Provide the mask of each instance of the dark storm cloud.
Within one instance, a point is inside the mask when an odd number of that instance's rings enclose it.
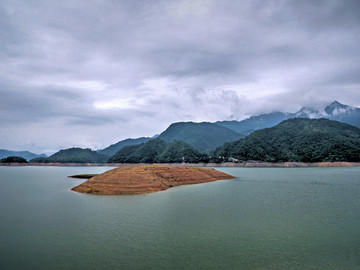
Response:
[[[278,110],[294,111],[303,106],[321,106],[335,99],[356,106],[360,106],[359,86],[360,54],[360,2],[356,0],[350,1],[331,0],[297,1],[285,0],[263,1],[258,0],[240,1],[194,0],[167,1],[163,0],[149,1],[47,1],[1,0],[0,5],[0,117],[2,125],[0,147],[20,149],[29,144],[35,152],[45,147],[49,150],[76,143],[84,147],[103,147],[127,137],[150,136],[160,132],[174,121],[213,121],[225,119],[240,119],[253,114]],[[24,139],[19,135],[29,131],[29,139]],[[36,144],[40,137],[44,145]],[[72,136],[56,135],[65,133]]]

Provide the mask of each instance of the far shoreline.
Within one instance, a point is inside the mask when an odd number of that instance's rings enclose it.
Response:
[[[141,165],[146,165],[153,164],[174,166],[185,167],[231,167],[254,168],[297,168],[320,167],[360,167],[360,162],[317,162],[313,163],[295,162],[284,162],[276,163],[253,161],[249,161],[247,162],[235,163],[231,162],[219,163],[0,163],[0,166],[7,166],[11,167],[18,166],[44,166],[67,167],[117,167]]]

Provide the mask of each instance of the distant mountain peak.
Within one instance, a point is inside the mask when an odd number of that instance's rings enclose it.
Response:
[[[325,111],[327,115],[334,116],[344,114],[346,114],[352,111],[353,109],[353,108],[347,105],[342,104],[336,100],[329,105],[325,107]]]
[[[302,107],[299,111],[295,113],[295,117],[306,118],[318,118],[320,117],[320,113],[319,111],[309,107]]]
[[[15,151],[3,149],[0,149],[0,159],[3,158],[5,158],[11,156],[18,156],[23,158],[29,161],[30,160],[34,158],[41,157],[48,157],[44,154],[37,154],[27,151]]]
[[[345,105],[335,100],[336,101],[334,101],[329,105],[336,106],[348,106],[346,105]]]

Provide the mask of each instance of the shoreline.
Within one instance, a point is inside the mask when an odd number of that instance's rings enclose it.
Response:
[[[156,165],[163,165],[183,167],[232,167],[255,168],[290,168],[313,167],[360,167],[360,162],[317,162],[313,163],[295,162],[290,162],[272,163],[266,162],[248,161],[250,162],[234,163],[230,162],[222,163],[156,163]],[[7,166],[11,167],[22,166],[38,166],[71,167],[122,167],[126,166],[147,165],[153,165],[154,163],[149,164],[141,163],[0,163],[0,166]]]

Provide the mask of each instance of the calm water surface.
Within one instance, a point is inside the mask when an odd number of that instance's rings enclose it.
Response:
[[[75,193],[69,190],[84,180],[67,178],[68,175],[83,173],[101,173],[110,167],[0,167],[0,269],[251,269],[282,269],[360,269],[360,168],[218,168],[237,177],[237,179],[204,184],[183,186],[152,194],[125,196],[99,196]]]

